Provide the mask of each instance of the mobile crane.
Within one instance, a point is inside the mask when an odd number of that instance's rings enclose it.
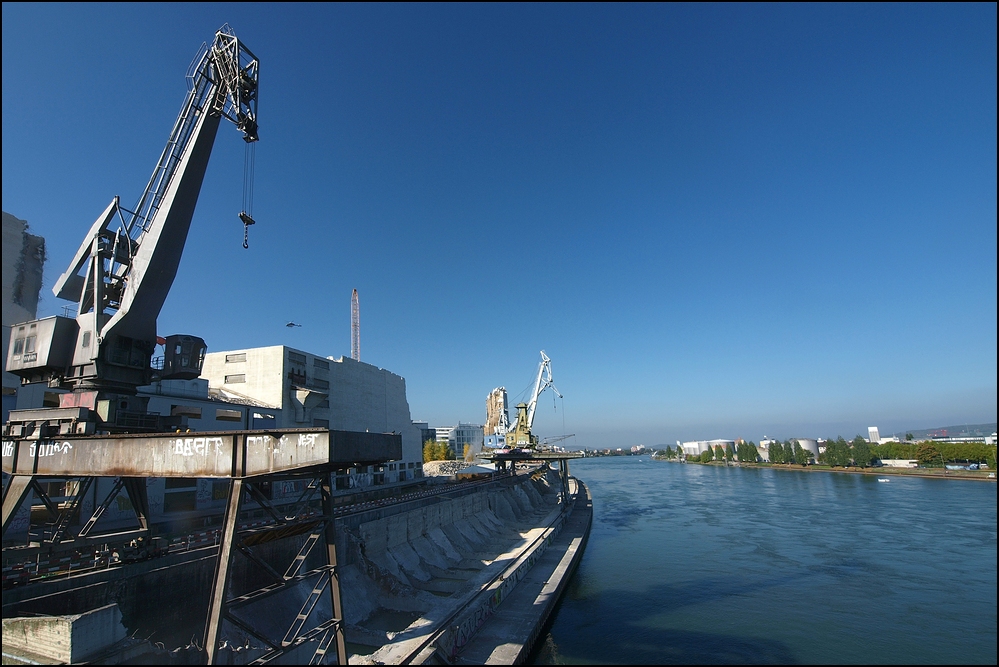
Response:
[[[153,376],[152,355],[159,340],[165,344],[163,367],[157,375],[163,379],[189,379],[199,377],[206,347],[201,337],[178,335],[157,339],[156,321],[177,272],[220,122],[225,117],[241,131],[251,160],[252,146],[258,139],[257,110],[259,62],[226,24],[217,32],[211,45],[203,44],[187,73],[188,93],[166,145],[142,195],[131,210],[122,206],[117,195],[94,222],[68,267],[52,287],[56,297],[77,303],[76,318],[55,316],[13,325],[6,369],[27,383],[40,382],[71,391],[60,396],[60,412],[13,411],[3,434],[16,437],[51,433],[72,434],[131,431],[164,431],[174,425],[166,418],[146,414],[146,401],[137,396],[137,388],[151,383]],[[247,205],[244,181],[244,210],[238,215],[244,226],[244,248],[249,225],[255,224]]]

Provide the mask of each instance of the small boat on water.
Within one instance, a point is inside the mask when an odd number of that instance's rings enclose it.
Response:
[[[886,478],[878,478],[877,481],[880,482],[886,482],[884,483],[890,482],[890,479]]]

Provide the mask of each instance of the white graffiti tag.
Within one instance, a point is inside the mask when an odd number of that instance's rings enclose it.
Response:
[[[35,457],[37,451],[38,457],[42,457],[55,456],[59,454],[65,453],[73,449],[72,445],[68,442],[42,442],[37,444],[32,442],[29,446],[29,456]]]
[[[222,454],[222,449],[223,439],[220,437],[195,437],[193,438],[177,438],[174,442],[174,454],[188,457],[197,455],[206,457],[213,454],[218,455]]]

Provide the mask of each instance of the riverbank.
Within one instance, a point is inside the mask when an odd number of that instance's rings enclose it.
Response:
[[[882,467],[878,468],[861,468],[857,467],[837,468],[823,465],[773,464],[764,463],[712,462],[687,461],[686,463],[708,466],[723,466],[728,465],[737,467],[805,472],[825,472],[855,474],[882,477],[894,476],[899,477],[918,477],[925,478],[975,480],[989,482],[997,482],[995,476],[989,477],[994,471],[937,470],[933,469],[915,469]],[[661,461],[666,459],[653,459]]]

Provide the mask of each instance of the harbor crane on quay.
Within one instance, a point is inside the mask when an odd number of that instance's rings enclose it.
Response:
[[[516,405],[517,415],[515,422],[508,432],[506,439],[507,447],[532,448],[539,446],[539,438],[531,433],[539,396],[549,387],[559,399],[563,397],[554,385],[551,368],[551,361],[543,349],[540,353],[542,359],[539,365],[533,390],[530,400],[526,403],[521,402]]]
[[[258,139],[257,106],[260,63],[226,24],[198,52],[187,75],[188,94],[146,188],[130,211],[115,197],[90,228],[67,269],[52,287],[56,296],[77,303],[76,317],[55,316],[13,325],[6,367],[26,384],[43,383],[62,390],[59,407],[13,410],[2,431],[4,588],[10,568],[28,575],[25,563],[81,559],[98,564],[95,552],[139,541],[149,545],[171,522],[151,512],[146,480],[212,479],[227,484],[212,585],[208,599],[203,648],[209,664],[221,659],[218,652],[232,632],[267,648],[256,661],[346,662],[333,519],[333,472],[402,458],[401,435],[339,431],[318,427],[190,433],[185,418],[148,413],[148,400],[137,391],[155,380],[199,378],[206,349],[204,339],[183,334],[157,338],[156,320],[175,278],[221,119],[233,122],[247,144],[242,220],[245,246],[252,217],[252,150]],[[230,583],[237,556],[261,566],[275,581],[234,598]],[[137,528],[99,533],[95,526],[122,491],[126,494]],[[280,505],[271,501],[270,485],[291,480],[304,489],[296,501]],[[263,631],[248,605],[266,598],[275,604]],[[261,525],[241,524],[241,513],[250,508],[271,517]],[[50,498],[48,481],[64,482],[65,501]],[[37,565],[23,581],[29,587],[42,580]],[[166,346],[162,366],[154,365],[155,345]],[[38,497],[44,522],[26,507]],[[15,522],[27,536],[12,538]],[[275,548],[278,540],[298,540],[281,549]],[[86,578],[87,565],[72,572]],[[267,543],[264,554],[254,549]]]
[[[182,425],[146,414],[146,402],[136,396],[137,388],[151,383],[155,370],[161,379],[191,379],[199,377],[206,348],[203,338],[181,335],[166,337],[162,369],[153,369],[152,357],[157,341],[156,320],[175,279],[220,122],[224,118],[235,124],[249,147],[258,140],[257,103],[259,61],[226,26],[217,33],[211,48],[204,44],[187,75],[189,91],[165,147],[141,196],[131,210],[124,207],[116,195],[90,228],[66,270],[52,287],[55,297],[76,302],[76,318],[57,316],[13,325],[6,370],[22,378],[22,383],[41,382],[71,391],[60,398],[60,408],[83,408],[72,414],[52,415],[52,420],[38,414],[12,416],[7,435],[20,437],[48,427],[63,435],[108,432],[160,431]],[[254,222],[246,205],[240,215],[245,230]]]

